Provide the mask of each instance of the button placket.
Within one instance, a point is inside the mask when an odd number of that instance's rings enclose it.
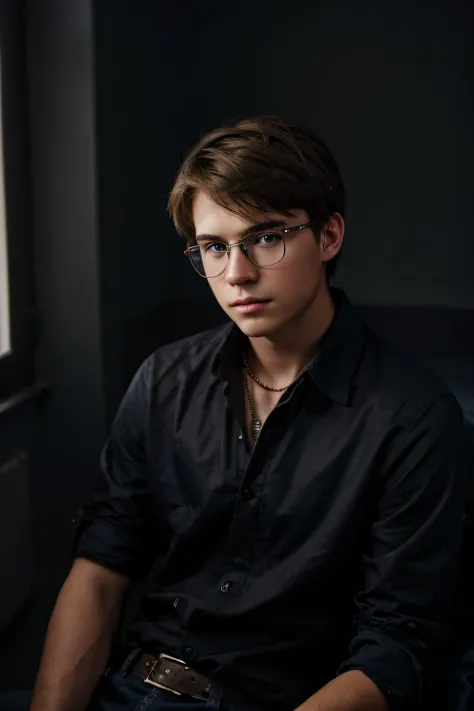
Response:
[[[245,488],[242,492],[242,497],[244,501],[248,503],[254,498],[254,494],[251,488]]]

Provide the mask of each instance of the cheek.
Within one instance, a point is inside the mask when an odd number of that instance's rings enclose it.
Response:
[[[321,269],[321,263],[319,259],[319,254],[315,248],[307,251],[302,250],[293,254],[289,254],[278,269],[272,270],[271,277],[275,285],[280,291],[284,291],[288,296],[308,293],[313,291],[319,282]]]
[[[209,279],[208,282],[210,288],[219,304],[224,307],[228,306],[225,297],[224,299],[225,289],[225,282],[219,278],[213,279]]]

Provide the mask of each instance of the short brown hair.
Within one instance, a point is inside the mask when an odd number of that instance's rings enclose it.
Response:
[[[311,220],[321,221],[321,228],[334,212],[345,214],[345,189],[336,161],[324,142],[309,127],[288,123],[276,116],[258,116],[240,121],[232,126],[219,128],[205,135],[188,155],[181,166],[170,196],[168,207],[178,233],[185,237],[190,244],[195,243],[195,231],[192,216],[192,202],[197,191],[202,191],[218,204],[241,217],[251,217],[252,210],[275,211],[288,216],[292,209],[305,209]],[[337,257],[326,265],[327,279],[331,277],[335,270]]]

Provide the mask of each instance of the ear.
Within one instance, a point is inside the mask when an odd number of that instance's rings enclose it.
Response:
[[[327,262],[333,259],[341,250],[344,238],[345,230],[345,224],[342,216],[338,213],[333,213],[321,230],[320,247],[321,262]]]

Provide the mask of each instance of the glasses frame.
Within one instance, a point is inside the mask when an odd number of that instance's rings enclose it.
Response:
[[[250,232],[244,235],[236,242],[229,244],[222,243],[226,246],[227,261],[222,271],[211,277],[201,274],[195,265],[192,259],[192,253],[202,249],[199,245],[194,245],[186,249],[184,253],[189,259],[194,269],[199,276],[206,279],[211,279],[222,275],[225,271],[229,263],[229,256],[231,248],[237,246],[240,248],[245,257],[247,257],[256,268],[265,269],[270,268],[282,261],[286,254],[286,244],[285,235],[294,232],[298,232],[308,228],[316,224],[320,224],[322,220],[314,220],[300,225],[260,231],[261,235],[268,234],[278,234],[282,233],[283,243],[283,253],[282,257],[272,264],[265,266],[258,265],[250,256],[244,242],[247,238],[255,234],[259,234],[259,231]]]

